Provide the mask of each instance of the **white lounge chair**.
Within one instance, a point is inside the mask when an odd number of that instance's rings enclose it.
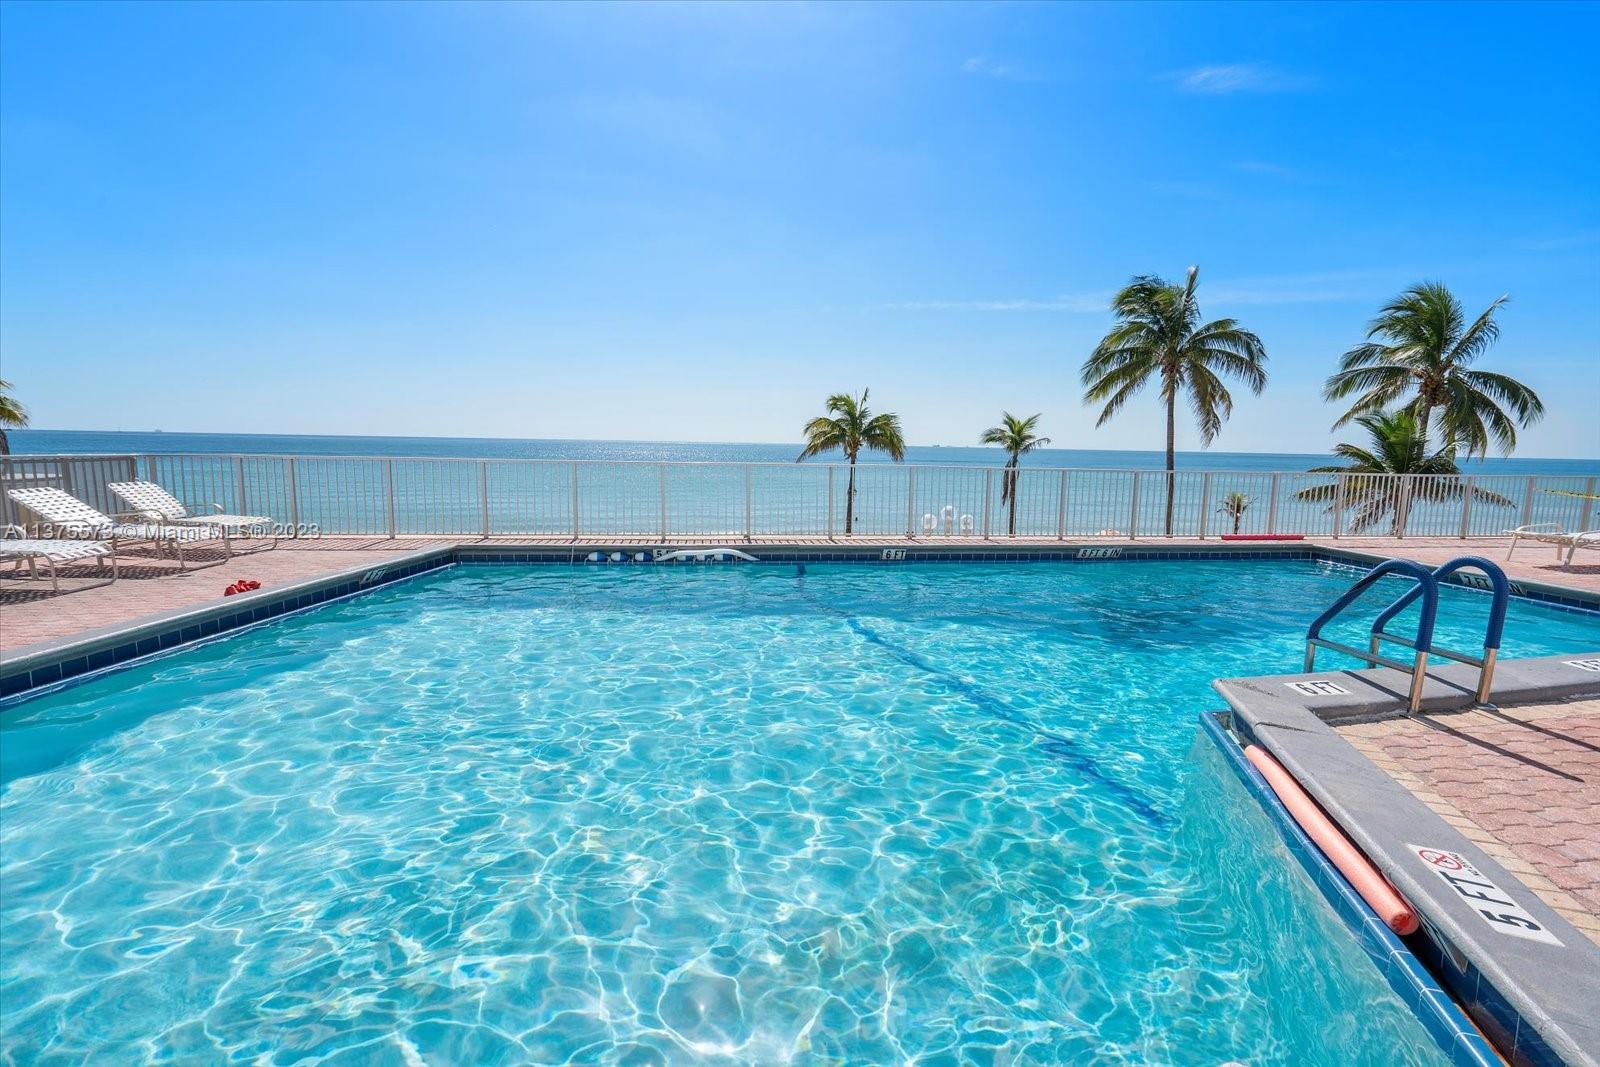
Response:
[[[38,563],[42,561],[47,568],[54,592],[60,593],[57,565],[92,558],[103,574],[107,557],[111,560],[111,582],[118,577],[118,566],[114,549],[107,542],[78,539],[29,539],[21,526],[8,525],[0,529],[0,562],[12,562],[14,572],[26,565],[31,578],[38,579]]]
[[[51,531],[65,539],[83,539],[108,542],[114,553],[122,542],[151,542],[160,554],[162,546],[172,546],[181,569],[188,569],[183,550],[185,544],[213,540],[217,535],[214,529],[201,526],[187,526],[128,520],[139,516],[107,516],[60,489],[43,486],[8,490],[10,498],[35,513]]]
[[[1556,559],[1561,560],[1565,548],[1564,568],[1570,568],[1574,554],[1578,548],[1600,549],[1600,530],[1568,533],[1559,523],[1543,523],[1521,526],[1505,532],[1513,538],[1506,559],[1510,560],[1520,539],[1555,545]]]
[[[224,539],[225,550],[230,559],[233,554],[231,538],[248,536],[253,532],[258,536],[271,538],[271,544],[260,548],[277,547],[276,523],[271,517],[226,514],[220,504],[211,504],[217,513],[206,515],[193,515],[178,499],[159,484],[147,481],[109,482],[107,487],[136,514],[152,521],[184,526],[198,526],[216,529]]]

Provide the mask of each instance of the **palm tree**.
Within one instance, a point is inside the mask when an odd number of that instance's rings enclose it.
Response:
[[[1205,446],[1213,441],[1232,409],[1232,398],[1219,375],[1237,376],[1256,395],[1264,389],[1266,355],[1260,339],[1229,317],[1202,324],[1195,298],[1198,267],[1190,267],[1184,285],[1175,285],[1150,275],[1136,277],[1114,297],[1112,308],[1119,321],[1085,361],[1081,373],[1086,402],[1105,403],[1096,425],[1103,425],[1152,380],[1158,378],[1166,412],[1166,461],[1167,481],[1165,533],[1172,534],[1176,404],[1186,390]]]
[[[1442,283],[1424,282],[1409,289],[1387,304],[1369,326],[1366,342],[1348,350],[1341,358],[1339,370],[1326,381],[1324,399],[1331,401],[1357,397],[1348,411],[1334,424],[1335,428],[1408,399],[1407,408],[1417,417],[1418,437],[1427,438],[1433,413],[1438,410],[1443,441],[1450,450],[1483,457],[1491,441],[1506,455],[1515,449],[1517,427],[1528,427],[1545,413],[1542,403],[1534,391],[1511,377],[1468,367],[1498,339],[1499,327],[1493,316],[1509,299],[1502,295],[1467,327],[1461,303]]]
[[[1370,436],[1370,448],[1344,443],[1335,446],[1334,453],[1350,462],[1344,466],[1312,467],[1312,472],[1344,474],[1344,506],[1353,509],[1351,533],[1363,533],[1389,520],[1390,536],[1402,536],[1414,502],[1446,503],[1461,500],[1467,491],[1450,445],[1432,452],[1416,415],[1408,409],[1357,416],[1356,421]],[[1330,511],[1339,504],[1339,482],[1300,490],[1298,499],[1330,503]],[[1515,502],[1500,494],[1472,487],[1473,501],[1508,507]],[[1396,478],[1391,475],[1423,475],[1432,477]]]
[[[862,448],[886,452],[896,463],[904,459],[904,444],[899,417],[893,414],[873,414],[867,406],[869,390],[864,390],[858,399],[847,394],[835,394],[827,399],[825,406],[830,415],[813,419],[804,427],[805,445],[796,462],[836,449],[842,450],[849,463],[849,475],[844,533],[848,536],[852,533],[857,457]]]
[[[1240,532],[1243,516],[1253,502],[1252,498],[1242,492],[1232,491],[1225,495],[1217,512],[1231,517],[1231,533],[1237,536]]]
[[[10,382],[0,378],[0,455],[10,455],[9,443],[5,429],[25,427],[28,423],[27,411],[11,392],[12,386]]]
[[[1002,480],[1002,503],[1009,502],[1009,536],[1016,536],[1017,502],[1017,486],[1021,455],[1049,445],[1050,438],[1038,436],[1035,432],[1040,413],[1022,420],[1007,412],[1003,412],[1001,424],[984,431],[980,438],[981,444],[1002,446],[1009,454]]]

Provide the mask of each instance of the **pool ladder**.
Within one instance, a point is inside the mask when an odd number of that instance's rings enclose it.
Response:
[[[1489,703],[1495,665],[1509,602],[1510,585],[1499,565],[1480,557],[1465,556],[1454,559],[1433,570],[1408,560],[1389,560],[1372,569],[1315,619],[1307,631],[1304,670],[1313,672],[1317,648],[1327,648],[1373,664],[1409,673],[1408,713],[1416,713],[1420,708],[1427,664],[1431,654],[1479,668],[1479,678],[1474,699],[1477,704]],[[1492,598],[1481,657],[1433,645],[1439,586],[1444,579],[1463,569],[1478,569],[1487,579]],[[1377,616],[1372,626],[1366,651],[1321,637],[1322,629],[1380,578],[1390,574],[1411,578],[1416,583]],[[1386,625],[1420,598],[1422,603],[1415,636],[1409,638],[1388,632]],[[1405,646],[1414,652],[1410,663],[1384,655],[1381,650],[1384,642]]]

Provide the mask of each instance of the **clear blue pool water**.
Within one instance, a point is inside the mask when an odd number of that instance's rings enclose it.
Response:
[[[37,698],[0,714],[0,1037],[9,1063],[179,1063],[1438,1064],[1445,1062],[1296,867],[1195,726],[1215,676],[1295,669],[1305,624],[1352,576],[1314,563],[836,566],[451,568]],[[1600,648],[1597,620],[1518,602],[1506,634],[1510,656]],[[1445,596],[1450,619],[1481,620],[1487,598],[1455,589]],[[1468,645],[1472,626],[1448,622],[1440,635]]]

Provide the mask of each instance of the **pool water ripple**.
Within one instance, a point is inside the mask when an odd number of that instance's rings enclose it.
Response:
[[[0,972],[5,988],[3,1054],[14,1063],[786,1063],[1440,1063],[1430,1044],[1194,735],[1214,675],[1291,668],[1305,620],[1348,580],[1306,564],[1239,567],[1128,564],[1090,567],[853,567],[660,569],[472,568],[437,573],[59,691],[5,711],[0,721]],[[1508,629],[1508,655],[1600,645],[1592,621],[1519,604]]]

